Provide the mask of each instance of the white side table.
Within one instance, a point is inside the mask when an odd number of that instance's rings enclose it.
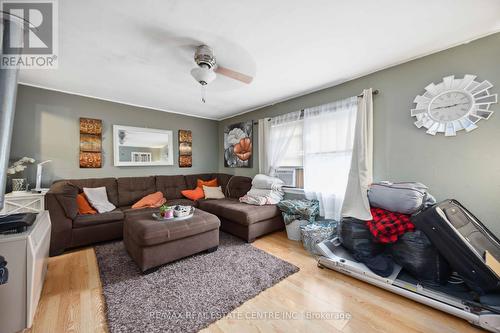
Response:
[[[20,192],[22,193],[9,193],[5,195],[5,202],[4,207],[2,211],[0,211],[0,215],[8,214],[32,212],[36,213],[41,212],[45,210],[45,200],[44,202],[45,193]]]

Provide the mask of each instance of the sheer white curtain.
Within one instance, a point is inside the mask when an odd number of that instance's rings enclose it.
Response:
[[[259,169],[259,174],[267,174],[269,170],[269,165],[267,157],[267,152],[269,143],[270,127],[270,118],[264,118],[258,120],[258,147]]]
[[[259,120],[259,172],[273,176],[282,161],[286,151],[295,132],[301,124],[299,122],[301,113],[300,111],[296,111],[268,119],[263,119]]]
[[[320,214],[326,218],[339,220],[341,216],[341,211],[347,185],[351,163],[355,130],[357,105],[357,96],[304,110],[303,128],[304,152],[304,188],[307,199],[318,199],[320,203]]]
[[[342,210],[342,216],[347,217],[353,217],[362,220],[372,220],[367,192],[370,185],[373,181],[373,92],[371,88],[363,90],[363,97],[359,98],[352,160],[348,183],[344,202]]]

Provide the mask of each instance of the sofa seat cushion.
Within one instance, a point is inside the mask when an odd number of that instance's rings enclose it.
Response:
[[[155,212],[159,212],[159,208],[149,207],[135,209],[130,206],[124,206],[119,208],[125,215],[126,216],[132,215],[147,214],[150,216]]]
[[[112,210],[114,211],[104,213],[89,215],[79,215],[74,219],[73,224],[73,228],[82,228],[87,227],[91,225],[96,225],[123,220],[125,216],[123,212],[119,209]]]
[[[208,199],[198,201],[199,208],[203,210],[242,225],[248,225],[269,219],[281,215],[279,210],[276,205],[255,206],[239,202],[237,199],[221,199],[213,200]]]
[[[127,216],[124,227],[124,233],[139,246],[150,246],[164,243],[188,237],[220,228],[220,221],[216,216],[201,210],[195,210],[194,216],[186,220],[166,222],[160,222],[150,217],[138,215],[134,216]]]

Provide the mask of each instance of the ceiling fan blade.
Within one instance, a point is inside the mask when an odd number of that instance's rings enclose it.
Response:
[[[219,66],[217,66],[214,71],[217,73],[233,79],[236,80],[240,81],[244,83],[249,84],[253,81],[253,77],[243,74],[227,68]]]

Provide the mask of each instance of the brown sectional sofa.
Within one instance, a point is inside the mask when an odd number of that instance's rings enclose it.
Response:
[[[221,222],[221,229],[241,238],[249,242],[253,242],[255,238],[272,231],[283,229],[284,223],[280,212],[276,205],[256,206],[240,203],[238,200],[231,199],[207,200],[201,200],[198,204],[200,209],[211,213],[218,216]]]
[[[114,178],[63,180],[54,182],[45,197],[46,206],[49,211],[52,223],[52,230],[50,252],[51,256],[58,255],[68,249],[115,239],[123,238],[123,222],[125,218],[153,209],[131,209],[132,205],[146,195],[159,191],[163,193],[169,205],[192,205],[217,216],[221,222],[221,229],[252,243],[255,238],[274,231],[284,229],[284,224],[279,210],[275,205],[261,206],[253,206],[238,202],[238,198],[244,195],[251,188],[251,178],[217,173],[187,175]],[[79,215],[76,200],[77,194],[81,192],[83,187],[102,187],[106,187],[109,201],[117,207],[114,211],[106,213],[93,215]],[[181,191],[187,189],[195,189],[197,179],[209,180],[216,177],[226,196],[227,199],[191,201],[182,196]]]

